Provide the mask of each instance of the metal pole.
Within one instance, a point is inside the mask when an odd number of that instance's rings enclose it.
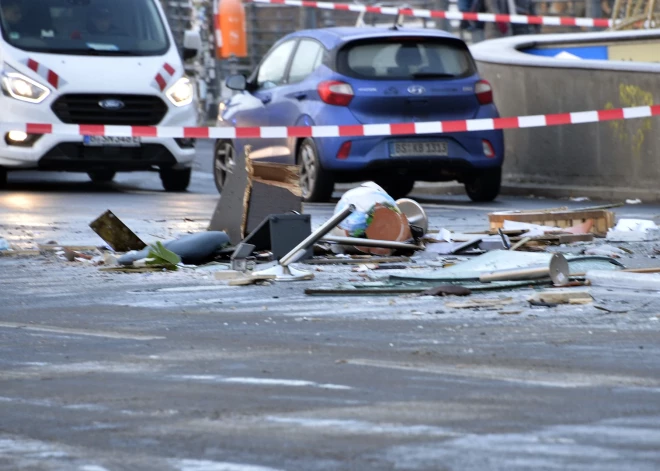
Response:
[[[310,247],[323,238],[323,237],[356,210],[354,205],[350,205],[342,211],[336,214],[288,253],[280,259],[279,264],[285,267],[292,263],[294,263],[302,257]]]
[[[586,16],[590,18],[598,18],[602,17],[603,11],[602,12],[601,0],[587,0],[586,5]],[[592,32],[598,30],[598,28],[591,28]]]
[[[445,18],[441,18],[436,20],[436,26],[437,28],[445,31],[449,31],[451,27],[450,21]],[[435,0],[434,5],[435,9],[441,11],[449,11],[449,0]]]
[[[322,238],[324,241],[337,243],[345,245],[371,247],[406,250],[424,250],[424,247],[416,245],[393,241],[376,240],[347,237],[331,236],[327,236]]]

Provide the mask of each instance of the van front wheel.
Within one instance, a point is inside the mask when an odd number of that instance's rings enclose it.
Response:
[[[92,182],[99,183],[105,183],[110,182],[115,178],[116,172],[108,170],[95,170],[87,172]]]
[[[190,168],[177,170],[173,169],[160,169],[160,176],[164,189],[169,192],[182,192],[186,191],[190,183],[192,169]]]

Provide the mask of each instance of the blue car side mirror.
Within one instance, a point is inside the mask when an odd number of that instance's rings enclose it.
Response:
[[[231,75],[226,80],[226,85],[229,89],[238,91],[242,91],[246,90],[247,86],[247,80],[245,76],[241,75]]]

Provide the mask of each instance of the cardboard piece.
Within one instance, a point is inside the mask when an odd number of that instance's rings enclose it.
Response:
[[[556,290],[546,291],[536,293],[527,299],[529,300],[527,301],[551,304],[586,304],[594,301],[589,291],[584,290],[556,289]]]
[[[250,147],[246,145],[244,153],[237,152],[235,165],[233,172],[228,174],[226,183],[211,220],[209,230],[226,232],[234,245],[239,243],[265,219],[272,214],[281,214],[295,212],[302,213],[302,192],[299,185],[299,170],[298,166],[259,162],[254,162],[249,158]]]

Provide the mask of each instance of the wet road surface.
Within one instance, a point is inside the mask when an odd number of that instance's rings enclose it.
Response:
[[[470,298],[512,298],[505,309],[457,309],[446,305],[457,298],[401,297],[306,297],[305,287],[358,277],[349,267],[321,268],[313,282],[279,283],[268,286],[228,287],[203,270],[123,275],[105,273],[90,265],[67,263],[53,257],[0,258],[0,470],[96,471],[143,470],[209,471],[336,470],[656,470],[660,468],[660,295],[591,289],[598,304],[613,307],[609,313],[591,305],[531,309],[525,299],[532,290],[474,295]],[[102,244],[86,225],[109,208],[147,242],[205,229],[218,198],[210,173],[210,151],[204,146],[190,193],[172,195],[161,191],[157,174],[121,174],[115,183],[95,187],[83,175],[18,173],[11,175],[9,191],[0,192],[0,236],[24,248],[54,239],[61,244]],[[434,229],[484,230],[489,210],[508,208],[576,207],[591,204],[508,197],[487,205],[472,205],[464,195],[423,197]],[[616,211],[631,217],[658,218],[660,207],[628,206]],[[333,211],[332,204],[306,206],[318,225]]]

